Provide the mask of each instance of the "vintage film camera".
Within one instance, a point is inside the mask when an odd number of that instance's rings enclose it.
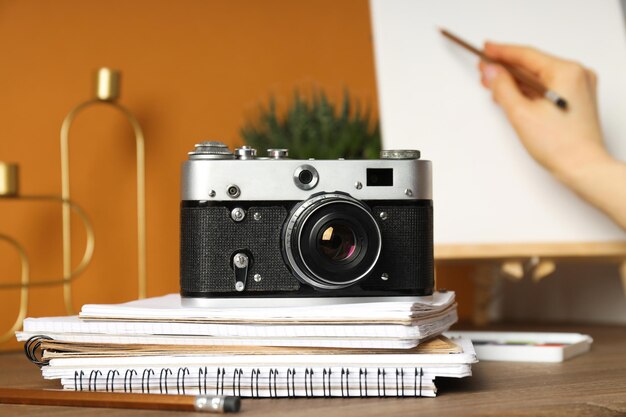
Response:
[[[290,160],[285,149],[270,149],[267,157],[257,157],[255,148],[243,147],[231,152],[222,142],[204,142],[197,145],[182,168],[180,278],[181,296],[199,298],[252,297],[314,297],[419,296],[432,294],[434,285],[431,161],[419,160],[420,153],[414,150],[384,151],[378,160]]]

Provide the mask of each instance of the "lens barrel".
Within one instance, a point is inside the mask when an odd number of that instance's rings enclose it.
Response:
[[[368,207],[359,201],[345,194],[337,193],[323,193],[312,197],[294,208],[287,220],[283,232],[283,253],[286,263],[300,281],[319,289],[340,289],[354,284],[364,278],[371,272],[379,258],[381,251],[381,232]]]

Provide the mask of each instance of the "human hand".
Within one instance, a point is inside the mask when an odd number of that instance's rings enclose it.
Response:
[[[533,158],[566,183],[573,181],[570,177],[576,177],[583,171],[606,162],[610,157],[604,145],[598,114],[596,92],[597,78],[594,72],[577,63],[557,58],[527,47],[499,44],[487,42],[484,49],[485,54],[494,60],[513,65],[532,74],[550,89],[555,91],[568,101],[568,109],[564,111],[547,100],[527,91],[518,85],[509,73],[501,66],[483,61],[479,64],[482,84],[492,91],[494,100],[502,107],[524,146]]]

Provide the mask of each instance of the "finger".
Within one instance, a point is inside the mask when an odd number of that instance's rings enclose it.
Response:
[[[541,97],[537,92],[530,87],[523,83],[521,83],[516,79],[516,85],[523,95],[529,98],[533,99]],[[478,65],[478,67],[481,72],[481,82],[485,87],[489,88],[489,83],[484,75],[484,71],[487,65],[493,65],[483,60],[481,60]]]
[[[486,65],[488,65],[485,61],[481,60],[478,65],[479,70],[481,75],[481,83],[485,88],[489,89],[489,81],[486,77],[484,73]]]
[[[523,95],[512,76],[501,67],[496,65],[491,64],[485,66],[483,73],[487,83],[492,91],[494,100],[502,107],[513,124],[515,124],[516,119],[521,110],[527,109],[530,104],[530,100]]]
[[[589,69],[586,69],[585,74],[586,72],[587,81],[590,86],[591,90],[590,94],[593,100],[596,110],[598,105],[597,102],[597,88],[598,78],[596,74],[593,70]]]
[[[597,87],[597,83],[598,79],[597,75],[594,71],[590,69],[586,69],[586,74],[587,78],[593,89],[593,91],[596,91]]]
[[[531,99],[536,99],[542,97],[537,91],[529,87],[524,84],[517,84],[517,85],[519,89],[525,97],[527,97]]]
[[[489,82],[485,76],[483,76],[485,75],[481,76],[481,82],[482,86],[488,89],[490,88],[489,83]]]
[[[490,42],[486,42],[484,51],[487,56],[494,60],[504,62],[518,66],[536,74],[542,78],[551,77],[560,65],[568,62],[563,60],[541,52],[533,48],[521,46],[513,45],[498,44]]]
[[[534,99],[541,97],[536,91],[529,87],[516,81],[516,84],[521,93],[525,96],[529,98]],[[489,65],[493,65],[481,60],[478,66],[481,73],[481,80],[480,78],[481,83],[485,88],[490,89],[491,80],[486,77],[484,72],[486,67]]]

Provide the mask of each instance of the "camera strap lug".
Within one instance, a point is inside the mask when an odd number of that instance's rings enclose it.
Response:
[[[246,286],[249,269],[250,261],[249,257],[244,253],[236,253],[233,258],[233,266],[235,277],[235,287],[236,291],[240,292],[244,290]]]

